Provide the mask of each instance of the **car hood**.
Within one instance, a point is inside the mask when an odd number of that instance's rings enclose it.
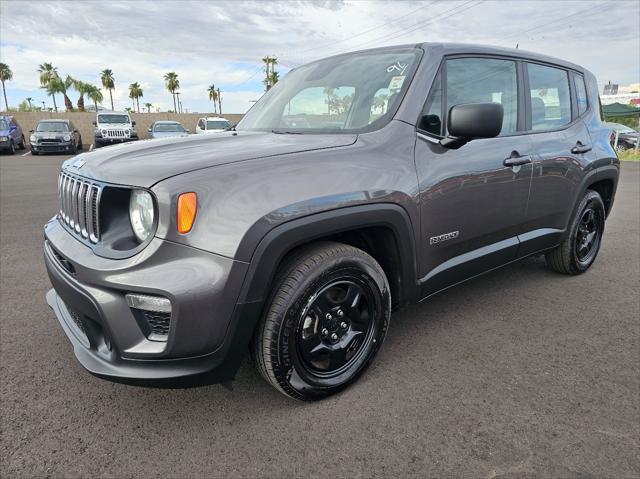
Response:
[[[128,123],[98,123],[97,128],[100,129],[114,129],[133,128],[132,124]]]
[[[69,132],[53,132],[39,131],[41,132],[36,131],[36,132],[30,134],[33,135],[37,138],[52,138],[61,139],[66,135],[71,135],[71,133]]]
[[[10,130],[4,130],[0,129],[0,136],[8,136],[10,132]]]
[[[221,133],[217,135],[196,135],[180,138],[146,140],[107,147],[81,154],[64,162],[62,167],[69,172],[108,183],[149,187],[160,181],[169,177],[203,168],[279,155],[351,145],[357,140],[357,134],[314,135],[279,134],[263,132],[238,131]]]

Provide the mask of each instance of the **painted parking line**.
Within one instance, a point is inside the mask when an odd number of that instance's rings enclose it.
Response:
[[[27,151],[27,152],[21,155],[23,157],[31,154],[31,151]]]

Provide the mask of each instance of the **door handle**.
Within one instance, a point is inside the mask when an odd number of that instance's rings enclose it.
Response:
[[[571,149],[571,153],[576,154],[580,154],[588,152],[592,150],[592,147],[589,145],[585,145],[578,141],[575,146]]]
[[[526,164],[531,163],[531,157],[528,155],[520,155],[517,151],[513,151],[510,156],[505,159],[503,163],[505,167],[511,167],[520,166]]]

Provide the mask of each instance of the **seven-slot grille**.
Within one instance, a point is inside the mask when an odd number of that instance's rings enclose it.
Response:
[[[129,130],[115,129],[106,129],[108,130],[103,130],[103,136],[109,138],[129,138],[130,134]]]
[[[103,187],[88,180],[83,179],[61,172],[59,176],[58,189],[60,209],[59,217],[75,232],[93,243],[97,243],[100,239],[99,220],[99,202]]]

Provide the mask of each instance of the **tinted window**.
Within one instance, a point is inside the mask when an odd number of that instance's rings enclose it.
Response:
[[[528,64],[528,70],[531,101],[532,130],[540,130],[558,128],[571,122],[571,104],[568,75],[565,70],[534,64]]]
[[[586,89],[583,76],[581,75],[575,75],[576,98],[577,102],[578,110],[578,114],[581,115],[587,110],[588,106],[588,102]]]
[[[446,112],[456,105],[475,103],[501,103],[504,109],[504,115],[501,135],[517,132],[518,104],[516,62],[508,60],[477,58],[461,58],[448,60],[446,64]]]
[[[128,124],[130,121],[128,115],[108,114],[102,114],[98,116],[98,123],[105,124]]]
[[[206,124],[206,128],[210,130],[220,129],[224,129],[229,128],[230,124],[228,121],[220,120],[208,120]]]
[[[183,132],[184,128],[180,124],[176,123],[156,123],[154,126],[153,131],[158,132]]]
[[[435,79],[430,92],[420,121],[419,128],[424,131],[438,136],[442,135],[442,93],[441,76],[439,72]]]

